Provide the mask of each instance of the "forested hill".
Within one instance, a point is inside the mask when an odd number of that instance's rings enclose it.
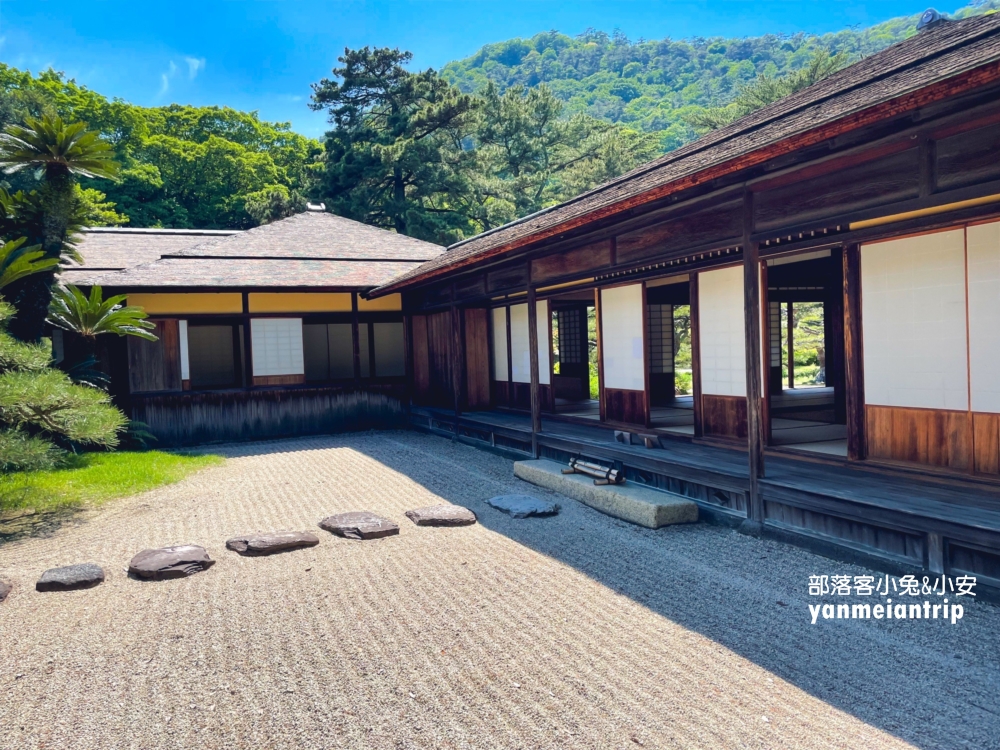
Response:
[[[870,55],[915,33],[922,7],[914,15],[890,20],[866,29],[848,29],[824,35],[769,35],[747,38],[713,38],[642,40],[631,41],[619,31],[610,34],[592,29],[575,38],[551,30],[526,39],[517,38],[483,47],[473,56],[447,64],[441,71],[443,77],[469,94],[482,90],[491,80],[502,90],[519,85],[530,87],[545,83],[566,105],[564,115],[583,113],[660,135],[662,151],[672,150],[697,136],[689,121],[699,110],[726,104],[743,85],[761,73],[779,76],[804,67],[818,50],[845,54],[850,61]],[[983,0],[948,14],[951,19],[1000,10],[1000,0]]]

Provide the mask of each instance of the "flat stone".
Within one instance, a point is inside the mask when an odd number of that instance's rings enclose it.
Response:
[[[105,573],[101,567],[92,563],[85,563],[50,569],[44,572],[36,584],[36,590],[41,592],[56,591],[65,591],[89,588],[99,585],[105,580]]]
[[[486,500],[487,504],[509,515],[513,518],[525,518],[531,516],[537,516],[541,517],[554,515],[559,513],[560,507],[557,503],[545,500],[532,496],[519,494],[497,496]]]
[[[9,583],[4,581],[0,581],[0,604],[5,600],[12,590],[13,586]]]
[[[447,505],[437,505],[406,511],[405,515],[418,526],[463,526],[475,524],[477,520],[476,515],[470,510],[461,506]]]
[[[239,536],[227,540],[226,547],[243,555],[252,556],[268,555],[299,548],[319,545],[319,539],[314,534],[306,532],[282,531]]]
[[[180,545],[178,546],[144,550],[133,557],[129,565],[129,573],[145,579],[159,580],[189,576],[205,570],[214,564],[205,548],[195,545]]]
[[[657,528],[667,525],[681,523],[698,522],[698,505],[690,498],[634,484],[595,486],[591,477],[578,474],[563,475],[562,470],[566,465],[545,459],[518,461],[514,463],[514,473],[518,478],[577,500],[605,514],[649,528]]]
[[[399,526],[394,522],[366,511],[359,512],[350,512],[329,516],[318,523],[320,527],[338,536],[359,540],[375,539],[399,534]]]

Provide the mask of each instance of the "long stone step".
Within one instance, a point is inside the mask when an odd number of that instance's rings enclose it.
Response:
[[[562,475],[563,464],[546,459],[515,461],[514,466],[515,476],[533,484],[549,489],[579,501],[608,515],[649,528],[657,528],[672,524],[698,522],[698,507],[694,501],[679,495],[659,491],[631,483],[601,486],[593,485],[593,478],[578,474]]]

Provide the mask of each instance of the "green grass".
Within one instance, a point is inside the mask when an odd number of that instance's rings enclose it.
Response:
[[[89,453],[71,457],[66,466],[53,470],[13,474],[0,477],[0,513],[28,509],[41,512],[88,505],[96,505],[108,500],[131,495],[178,481],[196,470],[221,463],[225,459],[214,455],[194,455],[157,451],[135,452]]]

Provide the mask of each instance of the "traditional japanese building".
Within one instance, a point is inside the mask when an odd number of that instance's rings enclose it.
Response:
[[[315,212],[197,245],[95,280],[124,291],[158,318],[160,344],[128,343],[128,397],[132,413],[172,442],[326,431],[363,424],[403,423],[516,455],[589,459],[618,467],[630,480],[692,497],[705,516],[842,555],[859,555],[890,567],[977,575],[983,584],[1000,587],[1000,196],[1000,16],[985,16],[957,22],[933,21],[911,38],[585,194],[446,249]],[[794,353],[807,333],[815,356],[805,372]]]

